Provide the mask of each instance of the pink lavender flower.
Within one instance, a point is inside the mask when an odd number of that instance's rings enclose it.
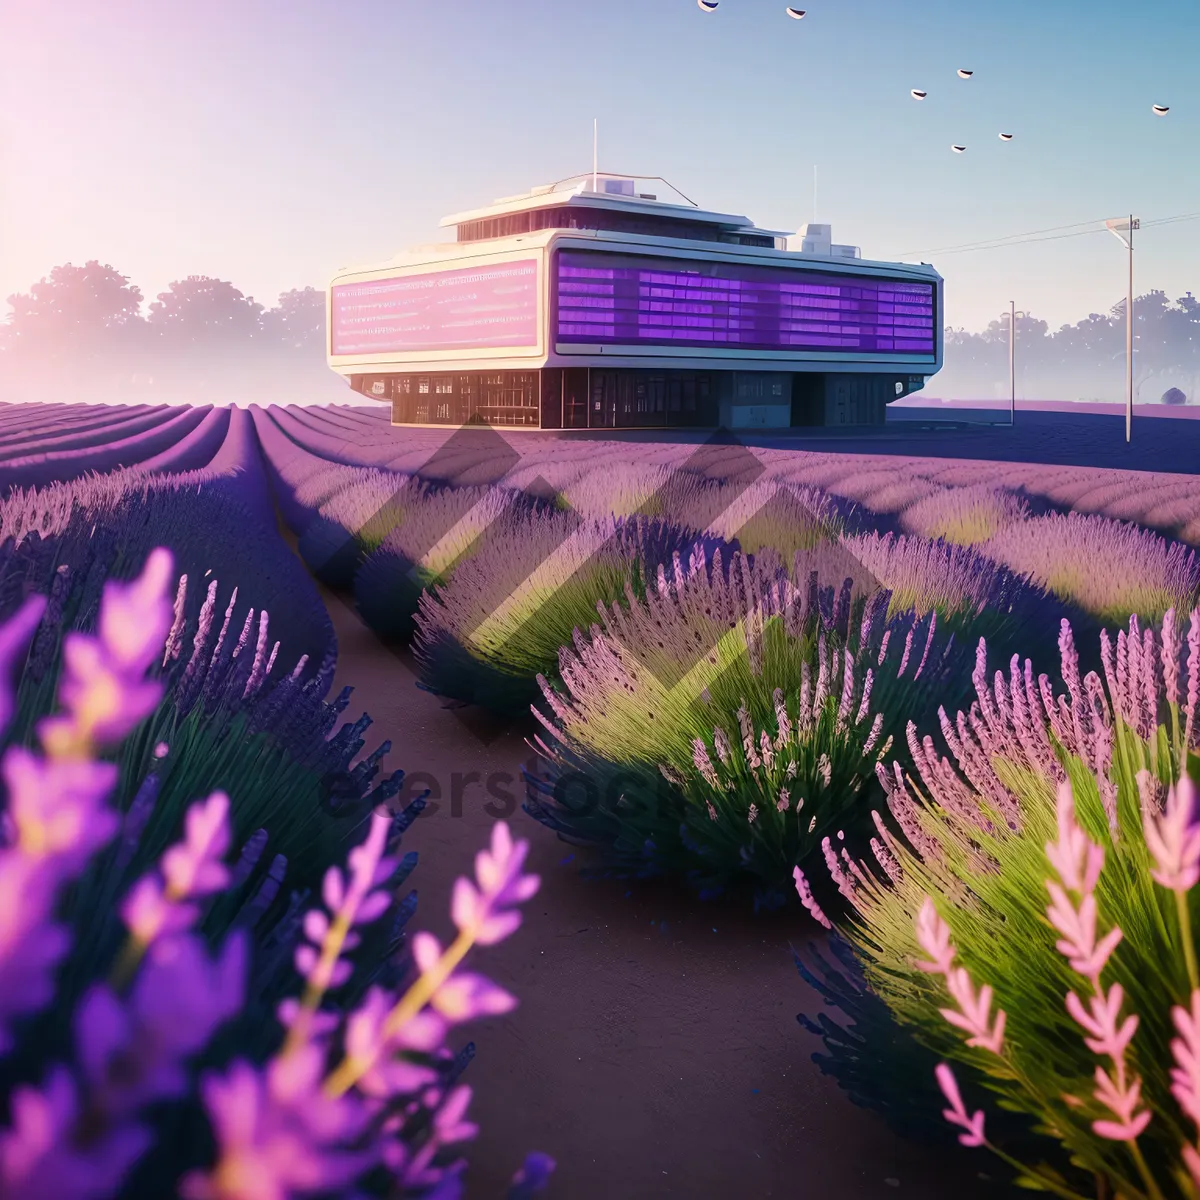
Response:
[[[940,1087],[950,1106],[943,1114],[947,1122],[964,1130],[958,1140],[964,1147],[979,1147],[986,1144],[984,1128],[985,1115],[983,1110],[977,1110],[973,1115],[967,1113],[956,1079],[949,1064],[942,1062],[935,1069],[935,1076]]]
[[[1195,822],[1196,788],[1186,773],[1169,792],[1165,807],[1161,815],[1147,814],[1143,820],[1147,846],[1156,863],[1150,874],[1159,885],[1179,893],[1187,893],[1200,879],[1200,823]]]
[[[810,886],[800,867],[794,867],[793,875],[797,892],[805,908],[824,928],[832,930],[832,924],[813,896]]]
[[[1086,893],[1077,909],[1060,886],[1053,881],[1048,881],[1047,885],[1052,901],[1046,912],[1050,922],[1062,936],[1055,946],[1069,960],[1071,968],[1095,983],[1123,934],[1117,926],[1097,941],[1097,907],[1094,893]]]
[[[180,1194],[183,1200],[260,1200],[347,1186],[379,1157],[376,1148],[357,1153],[339,1149],[362,1131],[368,1116],[359,1100],[348,1096],[329,1098],[320,1091],[323,1051],[311,1043],[291,1056],[276,1058],[261,1073],[242,1060],[235,1061],[224,1074],[207,1073],[200,1088],[218,1142],[219,1161],[212,1173],[192,1172],[181,1181]]]
[[[189,806],[185,819],[185,839],[171,847],[163,856],[160,868],[154,869],[136,883],[121,906],[121,917],[138,943],[148,947],[159,937],[181,932],[195,921],[199,910],[191,901],[220,890],[228,884],[229,871],[219,859],[229,848],[230,834],[228,822],[229,797],[218,790],[207,799]]]
[[[9,796],[9,814],[16,831],[16,849],[30,861],[53,860],[59,877],[67,877],[82,867],[97,849],[107,843],[116,832],[120,820],[104,803],[116,782],[118,771],[114,764],[75,760],[47,761],[20,747],[11,747],[0,765]]]
[[[463,1023],[481,1016],[499,1015],[511,1011],[517,1004],[516,998],[481,975],[457,971],[437,987],[429,1001],[432,1008],[449,1022]],[[413,959],[421,973],[432,973],[444,954],[442,948],[434,935],[425,932],[416,934],[413,940]]]
[[[129,585],[106,583],[102,599],[98,638],[76,633],[67,635],[63,644],[64,672],[58,695],[67,712],[43,719],[37,728],[45,749],[52,758],[87,758],[93,744],[118,744],[159,704],[163,691],[162,682],[144,679],[145,672],[161,651],[171,620],[171,607],[163,592],[174,565],[170,552],[160,547],[150,553],[142,574]]]
[[[371,1063],[355,1085],[363,1095],[384,1099],[400,1095],[410,1095],[436,1081],[438,1072],[434,1069],[411,1061],[401,1056],[400,1051],[433,1052],[443,1044],[450,1022],[428,1009],[418,1013],[393,1034],[385,1035],[384,1027],[395,1001],[383,988],[375,986],[369,989],[363,1002],[347,1019],[344,1046],[349,1059]]]
[[[1139,1017],[1131,1015],[1118,1025],[1120,1009],[1124,998],[1122,987],[1114,983],[1107,993],[1100,992],[1090,997],[1087,1010],[1074,991],[1066,996],[1066,1006],[1073,1019],[1092,1035],[1084,1042],[1093,1053],[1117,1059],[1123,1056],[1139,1024]]]
[[[1075,820],[1073,793],[1069,781],[1063,781],[1058,786],[1057,801],[1058,842],[1045,845],[1047,857],[1064,885],[1070,890],[1080,894],[1088,893],[1093,890],[1103,868],[1105,853],[1102,847],[1090,841]]]
[[[990,1018],[993,989],[984,983],[977,995],[967,970],[952,965],[955,953],[948,924],[939,915],[931,899],[926,896],[916,921],[917,940],[931,959],[917,963],[921,971],[944,976],[948,992],[958,1006],[958,1010],[940,1009],[941,1014],[950,1024],[970,1034],[966,1045],[985,1049],[997,1055],[1002,1054],[1003,1038],[1007,1014],[998,1008],[994,1022]]]
[[[294,956],[296,969],[307,981],[304,999],[299,1005],[288,1005],[281,1013],[290,1024],[289,1035],[283,1053],[286,1058],[306,1045],[319,1017],[317,1010],[326,990],[343,984],[353,971],[352,964],[342,958],[343,951],[357,947],[360,939],[353,927],[375,921],[392,903],[392,896],[384,889],[374,890],[395,872],[397,860],[383,856],[391,821],[389,814],[377,812],[373,815],[366,840],[348,854],[348,878],[335,866],[330,867],[324,879],[323,898],[329,914],[314,908],[305,915],[303,930],[307,941],[297,948]]]
[[[533,896],[541,883],[537,876],[520,874],[529,846],[524,840],[514,843],[506,823],[497,822],[493,829],[491,848],[476,855],[476,884],[462,876],[456,881],[452,902],[452,917],[460,932],[469,935],[480,945],[491,945],[507,937],[519,927],[522,916],[514,907]]]
[[[1093,1122],[1093,1128],[1097,1135],[1116,1141],[1135,1141],[1149,1124],[1152,1114],[1148,1108],[1139,1113],[1135,1111],[1141,1099],[1141,1084],[1138,1078],[1126,1083],[1123,1063],[1119,1063],[1115,1079],[1097,1065],[1095,1073],[1096,1086],[1095,1095],[1119,1120],[1100,1119]]]
[[[16,1087],[10,1102],[11,1126],[0,1135],[0,1179],[6,1200],[101,1200],[118,1192],[127,1172],[152,1143],[148,1130],[136,1125],[124,1125],[87,1152],[71,1146],[70,1133],[82,1109],[76,1085],[66,1067],[55,1066],[41,1087],[26,1085]]]
[[[918,914],[916,922],[916,931],[918,943],[930,957],[927,961],[918,962],[917,966],[923,971],[934,974],[947,975],[952,968],[955,951],[951,941],[950,927],[938,913],[932,899],[926,897]]]
[[[1114,1066],[1111,1074],[1098,1065],[1095,1072],[1095,1098],[1118,1119],[1096,1119],[1091,1126],[1098,1136],[1119,1141],[1135,1141],[1152,1118],[1149,1110],[1137,1111],[1141,1095],[1141,1081],[1128,1073],[1125,1055],[1139,1022],[1133,1015],[1119,1021],[1124,995],[1119,983],[1104,991],[1099,978],[1123,933],[1116,925],[1103,938],[1097,939],[1097,904],[1093,890],[1103,866],[1103,849],[1091,842],[1077,823],[1070,781],[1061,782],[1057,795],[1059,842],[1047,844],[1046,852],[1061,881],[1047,880],[1051,902],[1046,916],[1062,936],[1055,946],[1070,962],[1071,968],[1091,981],[1094,993],[1086,1007],[1073,990],[1066,997],[1067,1011],[1090,1036],[1084,1042],[1093,1053],[1110,1057]],[[1079,896],[1078,908],[1070,899],[1067,890]]]
[[[107,658],[114,669],[125,675],[143,676],[161,651],[172,622],[172,605],[167,599],[167,586],[173,570],[173,557],[169,550],[161,547],[151,551],[146,560],[141,575],[130,584],[109,583],[105,585],[100,612],[98,634]]]
[[[1200,1128],[1200,990],[1194,990],[1191,995],[1189,1010],[1177,1005],[1172,1010],[1172,1020],[1180,1037],[1172,1040],[1171,1049],[1175,1064],[1171,1070],[1172,1094],[1188,1118]]]

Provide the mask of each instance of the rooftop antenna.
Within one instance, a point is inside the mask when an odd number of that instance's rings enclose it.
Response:
[[[817,170],[817,165],[814,163],[814,189],[813,193],[814,197],[813,204],[813,218],[814,224],[817,213],[817,197],[818,193]]]
[[[598,188],[598,119],[594,117],[593,140],[593,193],[597,192]]]

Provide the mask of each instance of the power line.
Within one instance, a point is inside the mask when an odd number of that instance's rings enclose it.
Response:
[[[960,244],[956,246],[903,253],[891,261],[896,261],[927,254],[954,254],[987,250],[1106,232],[1103,221],[1080,223],[1070,226],[1062,226],[973,243]],[[1200,219],[1200,211],[1139,222],[1141,228],[1148,228]],[[1054,229],[1073,230],[1076,232],[1054,233]],[[1080,228],[1089,224],[1092,228]],[[1045,233],[1052,236],[1037,236]]]
[[[1008,235],[1001,238],[985,239],[986,242],[1003,242],[1011,239],[1031,237],[1036,235],[1057,232],[1063,230],[1071,230],[1097,224],[1097,221],[1088,221],[1036,230],[1020,234]],[[951,252],[964,249],[972,249],[985,243],[978,240],[972,242],[918,251],[906,252],[906,254]]]

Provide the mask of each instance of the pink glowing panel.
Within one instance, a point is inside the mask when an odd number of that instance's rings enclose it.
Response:
[[[476,348],[537,347],[537,261],[532,259],[481,267],[464,268],[337,285],[332,288],[332,355],[352,355]]]

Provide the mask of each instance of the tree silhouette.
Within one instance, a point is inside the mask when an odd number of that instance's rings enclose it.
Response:
[[[262,314],[264,334],[269,341],[290,351],[303,352],[306,358],[324,356],[326,340],[326,292],[310,287],[294,289],[280,294],[277,306]]]
[[[56,267],[26,292],[7,297],[11,310],[3,327],[6,351],[23,358],[32,353],[54,357],[88,358],[129,344],[130,336],[142,326],[140,311],[143,298],[140,289],[111,266],[91,259],[82,268],[69,263]]]
[[[147,327],[171,351],[193,348],[209,351],[219,348],[248,347],[252,342],[261,339],[263,306],[244,294],[228,282],[205,276],[193,276],[174,282],[149,305]]]

